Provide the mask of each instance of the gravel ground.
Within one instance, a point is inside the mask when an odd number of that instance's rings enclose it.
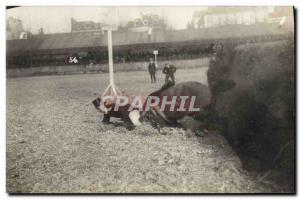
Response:
[[[87,74],[85,75],[31,77],[23,78],[7,79],[7,130],[6,134],[7,156],[7,192],[24,193],[75,193],[82,192],[86,193],[103,192],[107,193],[114,192],[118,193],[139,192],[195,192],[199,193],[248,192],[281,192],[277,185],[267,181],[258,180],[264,174],[254,173],[249,173],[243,170],[239,159],[223,137],[216,132],[209,132],[198,138],[194,133],[178,128],[164,128],[160,133],[148,124],[142,126],[130,131],[126,129],[120,121],[115,120],[112,124],[102,125],[100,115],[90,103],[108,85],[108,74]],[[150,79],[147,73],[143,71],[138,72],[115,73],[116,84],[119,88],[129,94],[146,94],[160,87],[164,81],[160,71],[158,76],[159,80],[155,85],[149,83]],[[178,70],[176,78],[178,82],[194,80],[206,83],[206,68]]]

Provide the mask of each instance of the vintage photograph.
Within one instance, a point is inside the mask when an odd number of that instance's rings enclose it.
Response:
[[[6,6],[6,191],[10,194],[135,194],[176,194],[180,193],[211,194],[243,193],[296,194],[295,159],[296,140],[295,71],[295,47],[294,24],[295,8],[291,6],[113,6]]]

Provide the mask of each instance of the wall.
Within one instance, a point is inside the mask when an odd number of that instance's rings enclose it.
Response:
[[[27,68],[7,68],[6,71],[7,77],[20,77],[24,76],[47,75],[55,75],[74,74],[91,73],[108,72],[108,64],[99,64],[95,65],[89,65],[87,66],[83,65],[51,66],[47,66]],[[178,68],[188,68],[203,67],[208,66],[209,62],[209,58],[200,58],[198,59],[178,60],[170,61],[169,63],[176,66]],[[122,71],[145,70],[147,70],[148,62],[133,62],[131,63],[118,63],[114,64],[114,72]],[[167,61],[158,61],[158,69],[162,69]]]

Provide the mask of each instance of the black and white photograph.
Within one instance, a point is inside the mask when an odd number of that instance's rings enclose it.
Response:
[[[5,185],[7,194],[296,194],[296,65],[295,18],[296,10],[295,6],[227,6],[222,6],[154,6],[150,4],[146,6],[75,6],[71,5],[57,6],[6,6],[5,13],[6,106],[5,137]]]

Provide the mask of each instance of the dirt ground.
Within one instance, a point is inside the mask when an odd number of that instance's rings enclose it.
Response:
[[[7,160],[6,171],[8,192],[37,193],[75,193],[82,192],[86,193],[113,192],[117,193],[140,192],[195,192],[200,193],[284,192],[284,189],[271,182],[261,180],[264,173],[249,173],[243,170],[239,159],[223,137],[217,132],[208,132],[199,137],[192,132],[177,128],[164,128],[160,133],[148,123],[131,131],[127,130],[122,123],[115,120],[112,124],[106,125],[101,124],[102,116],[95,110],[91,102],[108,84],[108,74],[87,74],[83,75],[31,77],[7,79],[7,118],[6,146]],[[158,82],[150,85],[150,78],[145,70],[140,72],[115,73],[116,84],[120,89],[130,94],[149,93],[162,86],[164,80],[160,70],[158,74]],[[206,83],[206,67],[196,69],[178,70],[176,76],[178,82],[194,80]],[[187,118],[184,122],[190,122]]]

